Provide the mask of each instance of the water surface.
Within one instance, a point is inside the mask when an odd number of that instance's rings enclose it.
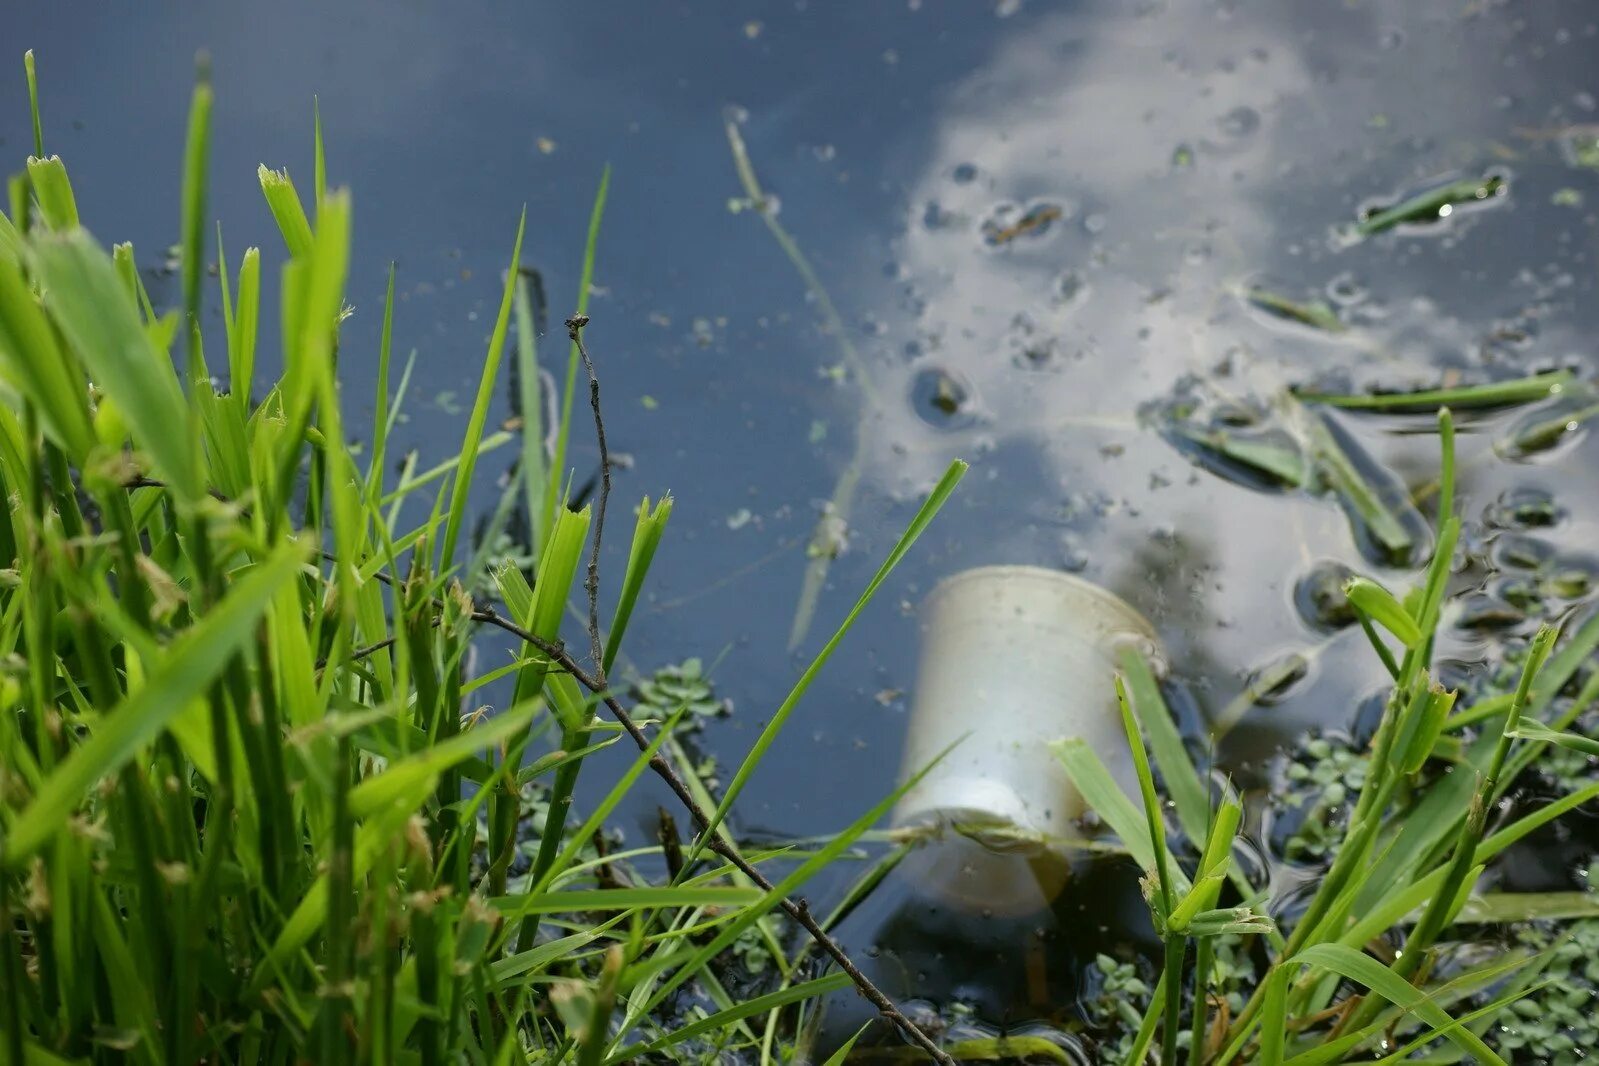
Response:
[[[417,348],[416,389],[400,442],[433,457],[452,451],[462,431],[520,208],[529,211],[525,262],[543,272],[557,321],[571,305],[589,198],[605,163],[614,176],[590,310],[614,448],[632,457],[616,499],[674,490],[679,504],[627,651],[641,669],[699,655],[737,709],[705,737],[725,762],[738,759],[952,457],[973,462],[967,481],[823,676],[739,805],[740,831],[790,837],[836,829],[892,788],[917,642],[915,605],[939,577],[986,562],[1062,566],[1115,589],[1152,618],[1164,639],[1185,726],[1197,739],[1262,669],[1298,653],[1304,676],[1219,742],[1216,763],[1250,780],[1305,727],[1347,728],[1384,676],[1357,631],[1326,631],[1296,609],[1295,585],[1329,562],[1404,585],[1411,571],[1376,549],[1332,497],[1283,490],[1174,446],[1159,413],[1182,401],[1265,414],[1284,386],[1326,380],[1359,389],[1505,378],[1559,366],[1594,373],[1594,245],[1599,183],[1551,131],[1595,121],[1596,16],[1582,3],[1045,2],[817,4],[404,5],[350,2],[200,11],[172,3],[96,13],[41,7],[12,14],[10,41],[39,53],[49,147],[67,158],[83,211],[103,239],[128,239],[155,265],[177,231],[176,179],[193,53],[208,48],[217,77],[213,204],[234,257],[250,242],[279,252],[253,176],[261,161],[309,178],[311,96],[320,95],[332,180],[355,188],[356,246],[343,368],[351,397],[369,380],[387,262],[399,265],[398,348]],[[1091,952],[1141,930],[1133,879],[1101,863],[1068,891],[1057,913],[1019,926],[957,918],[890,882],[844,930],[857,948],[880,942],[878,973],[900,994],[971,1002],[989,1023],[1065,1020]],[[1512,535],[1583,570],[1599,514],[1595,443],[1579,429],[1550,450],[1506,458],[1493,448],[1520,414],[1463,416],[1460,502],[1470,524],[1459,566],[1483,616],[1452,613],[1442,655],[1465,682],[1491,669],[1505,637],[1534,627],[1537,613],[1502,612],[1521,570]],[[1437,446],[1425,416],[1338,414],[1333,425],[1403,492],[1434,478]],[[856,374],[785,254],[740,197],[723,124],[731,115],[787,229],[808,255],[865,367]],[[1509,194],[1438,221],[1351,242],[1346,231],[1364,207],[1490,170],[1509,177]],[[845,540],[798,653],[786,647],[818,510],[857,451],[864,459]],[[1506,494],[1536,490],[1559,502],[1555,525],[1513,535],[1491,521]],[[1345,328],[1334,334],[1266,313],[1243,297],[1254,286],[1331,309]],[[20,72],[0,132],[14,158],[29,142]],[[646,789],[625,825],[648,839],[657,795]],[[581,432],[573,459],[581,479],[596,453]],[[832,1022],[847,1031],[855,1005],[843,998]],[[1549,610],[1583,606],[1582,588]]]

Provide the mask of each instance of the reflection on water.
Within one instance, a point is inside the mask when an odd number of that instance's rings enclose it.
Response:
[[[591,313],[617,448],[634,456],[618,492],[677,491],[679,506],[629,649],[641,668],[701,654],[739,710],[706,739],[735,761],[797,674],[785,647],[820,507],[857,454],[862,479],[818,602],[810,649],[841,616],[927,488],[955,455],[974,471],[818,685],[740,806],[741,829],[798,835],[835,828],[892,787],[904,704],[872,697],[910,684],[917,640],[915,605],[940,576],[985,562],[1060,565],[1116,590],[1160,628],[1197,746],[1248,783],[1308,724],[1344,730],[1384,674],[1326,586],[1347,567],[1402,587],[1427,548],[1437,444],[1423,415],[1346,413],[1326,425],[1390,504],[1414,550],[1386,550],[1382,530],[1297,473],[1308,460],[1276,405],[1290,385],[1402,389],[1511,378],[1563,366],[1592,377],[1596,215],[1594,17],[1585,4],[1286,4],[1267,1],[825,5],[772,1],[730,15],[685,7],[633,20],[609,6],[508,15],[481,4],[444,16],[350,0],[324,7],[293,3],[262,24],[242,13],[159,11],[68,18],[41,6],[18,14],[11,37],[39,49],[51,118],[83,127],[62,140],[88,214],[150,252],[171,243],[177,205],[150,207],[173,186],[191,53],[209,45],[219,77],[215,207],[235,248],[269,235],[252,178],[258,161],[307,167],[309,94],[320,92],[333,179],[354,185],[358,220],[351,331],[340,363],[353,380],[371,365],[384,263],[399,260],[397,333],[419,348],[407,445],[459,439],[451,395],[469,395],[515,210],[528,201],[531,253],[558,312],[570,299],[587,195],[605,160],[616,168]],[[1495,671],[1501,639],[1590,600],[1598,513],[1592,395],[1583,387],[1533,408],[1460,412],[1461,583],[1470,584],[1438,652],[1465,681]],[[1070,884],[1040,933],[950,919],[890,882],[844,930],[927,1000],[965,999],[994,1024],[1069,1014],[1091,954],[1147,937],[1134,885],[1101,862]],[[828,329],[791,264],[752,214],[727,210],[741,192],[722,127],[730,103],[766,186],[839,309]],[[1485,174],[1510,176],[1508,193],[1450,197],[1357,243],[1347,237],[1368,211]],[[1270,669],[1297,656],[1315,668],[1243,709],[1238,728],[1214,746],[1203,732]],[[1139,416],[1185,393],[1202,398],[1204,418],[1162,428]],[[5,146],[26,143],[25,113],[14,95],[0,119]],[[861,353],[860,372],[838,374],[841,339]],[[150,168],[152,187],[125,180],[130,159]]]

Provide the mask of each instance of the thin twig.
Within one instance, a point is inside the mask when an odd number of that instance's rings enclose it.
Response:
[[[593,525],[591,553],[585,584],[589,610],[588,630],[596,678],[603,687],[605,683],[605,669],[598,615],[599,563],[601,544],[611,486],[611,466],[600,402],[599,384],[592,359],[582,339],[581,329],[589,323],[588,315],[576,314],[566,320],[569,337],[579,350],[589,379],[591,405],[600,455],[600,488]]]
[[[675,821],[669,811],[664,807],[657,806],[659,820],[657,834],[663,850],[663,854],[669,877],[675,882],[684,869],[684,857]]]
[[[342,660],[341,665],[345,665],[356,662],[382,651],[392,646],[396,643],[397,638],[392,635],[372,644],[353,650]],[[324,670],[329,663],[328,659],[324,658],[318,660],[315,668],[319,671]]]

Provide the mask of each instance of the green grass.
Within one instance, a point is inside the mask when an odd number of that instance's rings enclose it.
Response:
[[[585,359],[572,342],[552,427],[542,426],[537,342],[517,227],[474,402],[455,454],[392,464],[411,361],[394,378],[395,272],[390,269],[377,349],[371,449],[358,463],[340,395],[356,391],[344,335],[354,196],[330,184],[318,105],[308,205],[286,169],[259,168],[256,178],[278,231],[270,251],[207,249],[211,87],[201,66],[179,176],[180,305],[153,306],[129,244],[107,249],[84,229],[65,162],[46,154],[34,58],[25,58],[34,141],[0,216],[0,497],[0,750],[0,1061],[28,1063],[567,1063],[792,1061],[809,1055],[818,998],[861,986],[827,936],[917,843],[901,835],[814,919],[795,894],[854,856],[899,794],[890,792],[840,833],[780,848],[738,841],[728,819],[822,671],[961,480],[954,463],[721,787],[700,779],[679,739],[710,699],[707,685],[644,684],[631,708],[620,702],[626,635],[674,511],[670,494],[638,500],[623,570],[602,582],[591,631],[584,575],[604,509],[567,506],[567,452]],[[1488,961],[1460,961],[1487,923],[1599,922],[1593,894],[1479,892],[1485,873],[1511,846],[1599,796],[1599,783],[1564,781],[1562,794],[1491,822],[1521,775],[1554,757],[1599,757],[1577,721],[1599,695],[1599,675],[1580,676],[1599,645],[1599,619],[1537,635],[1514,683],[1469,701],[1437,683],[1433,661],[1461,524],[1455,512],[1454,421],[1440,411],[1436,528],[1386,489],[1318,407],[1413,413],[1537,403],[1509,439],[1521,451],[1556,444],[1599,407],[1562,371],[1514,381],[1401,394],[1283,396],[1294,430],[1280,441],[1181,429],[1186,440],[1298,488],[1330,489],[1387,555],[1431,559],[1408,592],[1359,576],[1344,591],[1393,684],[1352,801],[1315,850],[1327,863],[1307,897],[1284,910],[1238,852],[1253,823],[1245,799],[1198,769],[1147,663],[1130,651],[1121,660],[1120,713],[1135,756],[1138,796],[1127,796],[1092,747],[1068,738],[1054,749],[1083,796],[1143,872],[1158,951],[1145,984],[1109,965],[1126,997],[1096,1023],[1119,1019],[1122,1061],[1193,1065],[1501,1060],[1586,1004],[1564,988],[1582,961],[1540,926]],[[1054,1040],[1024,1034],[934,1043],[906,1021],[901,1043],[840,1047],[829,1061],[1074,1061]],[[508,564],[468,535],[478,464],[501,449],[518,465],[489,528],[523,507],[530,540]],[[608,826],[651,773],[677,791],[691,840],[617,851]],[[736,126],[727,127],[736,167],[755,209],[835,327],[839,317],[758,183]],[[489,433],[490,413],[513,341],[524,425]],[[592,202],[574,307],[586,307],[610,184],[607,171]],[[514,659],[470,677],[468,653],[484,625],[518,638]],[[1369,220],[1373,233],[1484,192],[1451,186]],[[830,568],[814,551],[792,637],[805,638]],[[260,321],[277,314],[284,374],[258,381]],[[1254,302],[1323,329],[1340,325],[1321,312],[1256,291]],[[852,505],[865,438],[836,488],[830,520],[842,522]],[[631,743],[639,749],[596,783],[592,756]],[[223,329],[206,336],[201,309],[218,301]],[[839,335],[869,410],[871,382]]]
[[[256,174],[280,239],[233,260],[207,245],[211,90],[203,69],[192,102],[180,185],[181,306],[152,306],[126,244],[110,252],[82,227],[64,162],[45,155],[33,54],[25,61],[36,143],[0,217],[0,495],[12,500],[0,527],[0,815],[0,1060],[27,1063],[621,1063],[647,1056],[697,1062],[720,1051],[788,1058],[806,1037],[806,1003],[858,983],[776,915],[809,916],[790,896],[846,857],[898,795],[894,793],[817,847],[743,850],[723,823],[833,650],[961,478],[956,463],[718,797],[696,782],[682,820],[700,831],[673,872],[655,847],[603,851],[608,821],[647,772],[668,774],[685,708],[625,708],[578,666],[592,640],[602,680],[617,661],[673,509],[670,495],[640,501],[624,571],[601,591],[609,626],[585,635],[575,660],[560,650],[564,621],[586,597],[579,575],[600,519],[562,498],[579,359],[572,346],[552,456],[537,422],[537,360],[517,227],[497,317],[458,452],[428,466],[409,456],[397,482],[388,471],[410,363],[390,390],[396,320],[392,269],[381,320],[371,457],[356,462],[336,368],[359,360],[344,336],[354,197],[331,185],[318,108],[309,206],[284,168]],[[528,573],[466,543],[477,462],[516,436],[485,431],[513,328],[528,420],[515,493],[532,529]],[[642,749],[586,814],[571,802],[592,754],[633,738]],[[258,333],[275,261],[284,375],[258,381]],[[469,678],[467,651],[485,624],[524,637],[514,661]],[[756,929],[776,961],[764,983],[739,979],[738,944]],[[609,177],[594,204],[575,306],[586,304]],[[491,677],[510,693],[509,706],[481,714]],[[200,309],[217,299],[223,329],[206,337]],[[213,387],[208,365],[227,368],[228,390]],[[214,251],[219,281],[207,294],[207,259]],[[500,601],[473,600],[467,588],[494,588]]]
[[[1599,793],[1599,787],[1580,784],[1544,807],[1517,807],[1514,818],[1489,833],[1488,815],[1549,744],[1599,757],[1599,744],[1568,727],[1592,701],[1591,684],[1568,706],[1555,698],[1599,645],[1599,623],[1591,620],[1563,636],[1545,626],[1527,647],[1515,688],[1453,716],[1457,695],[1433,681],[1430,664],[1460,519],[1453,515],[1453,423],[1447,410],[1440,410],[1443,485],[1438,546],[1420,586],[1401,598],[1366,577],[1350,581],[1348,598],[1395,676],[1358,797],[1309,898],[1273,917],[1266,884],[1252,884],[1231,849],[1240,807],[1226,792],[1217,806],[1201,798],[1214,794],[1169,726],[1169,713],[1141,662],[1125,664],[1139,714],[1123,694],[1123,716],[1137,766],[1143,803],[1123,794],[1095,753],[1078,743],[1057,747],[1062,763],[1087,800],[1144,869],[1152,920],[1165,945],[1161,978],[1122,1061],[1139,1062],[1155,1047],[1163,1062],[1297,1064],[1398,1060],[1422,1049],[1436,1061],[1505,1062],[1494,1046],[1524,1047],[1516,1003],[1545,989],[1535,978],[1545,955],[1515,951],[1486,966],[1462,967],[1455,948],[1475,942],[1469,923],[1587,918],[1591,901],[1535,894],[1474,894],[1486,869],[1508,846]],[[1208,999],[1192,993],[1220,938],[1263,937],[1247,1000],[1218,1017]],[[1184,856],[1168,840],[1168,808],[1143,755],[1146,735],[1188,846]],[[1447,767],[1445,733],[1468,725],[1478,730],[1458,766]]]

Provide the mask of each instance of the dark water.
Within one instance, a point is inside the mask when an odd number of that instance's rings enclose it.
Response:
[[[906,705],[884,694],[910,687],[917,639],[913,605],[939,577],[979,563],[1024,562],[1073,568],[1129,598],[1160,628],[1196,733],[1270,663],[1298,652],[1309,670],[1270,707],[1253,709],[1221,746],[1220,761],[1247,776],[1307,725],[1346,726],[1384,676],[1357,631],[1326,634],[1295,610],[1295,584],[1329,560],[1404,585],[1408,570],[1384,565],[1333,498],[1270,490],[1190,461],[1139,415],[1183,395],[1264,409],[1285,385],[1324,379],[1387,388],[1509,377],[1558,366],[1594,372],[1597,172],[1577,166],[1552,130],[1596,121],[1598,14],[1586,3],[1076,3],[889,1],[869,4],[282,4],[257,11],[30,9],[10,13],[8,41],[39,53],[49,148],[66,156],[84,214],[103,239],[129,239],[153,263],[177,233],[176,176],[194,52],[209,48],[217,85],[213,202],[234,258],[249,242],[278,250],[253,174],[262,161],[310,180],[310,96],[320,94],[332,181],[354,187],[357,220],[346,394],[358,397],[373,359],[386,262],[399,264],[398,349],[418,349],[414,402],[401,439],[430,458],[453,451],[463,426],[520,206],[528,205],[526,261],[544,273],[557,320],[571,304],[590,195],[604,163],[615,169],[590,314],[614,447],[636,460],[619,478],[618,500],[674,489],[679,505],[628,651],[641,668],[700,655],[738,708],[708,744],[735,762],[804,665],[785,645],[818,510],[865,433],[863,474],[848,533],[801,655],[818,648],[951,457],[973,461],[965,483],[808,698],[739,807],[741,831],[797,836],[836,829],[892,788]],[[845,930],[857,947],[882,939],[881,976],[899,993],[972,1000],[993,1023],[1060,1015],[1098,941],[1138,928],[1131,879],[1096,870],[1068,891],[1058,916],[1014,930],[903,904],[902,885],[880,892]],[[1475,521],[1511,491],[1552,491],[1560,520],[1526,535],[1581,570],[1599,517],[1593,439],[1579,429],[1551,450],[1503,459],[1492,446],[1521,415],[1512,412],[1462,418],[1460,500]],[[869,391],[827,372],[844,358],[791,265],[755,215],[728,209],[741,193],[723,127],[729,113],[866,364]],[[1509,176],[1509,194],[1438,222],[1350,243],[1342,233],[1366,206],[1488,170]],[[1433,479],[1437,442],[1420,416],[1339,415],[1335,425],[1403,490]],[[1462,566],[1495,611],[1514,598],[1515,563],[1495,526],[1473,521]],[[1333,308],[1348,328],[1334,335],[1269,315],[1239,296],[1254,285]],[[1441,652],[1470,678],[1495,656],[1504,630],[1453,628]],[[0,116],[2,147],[19,160],[29,142],[19,70]],[[1491,624],[1525,634],[1537,618],[1489,612]],[[654,795],[640,802],[629,834],[645,839]],[[585,434],[574,433],[580,475],[595,461]]]

